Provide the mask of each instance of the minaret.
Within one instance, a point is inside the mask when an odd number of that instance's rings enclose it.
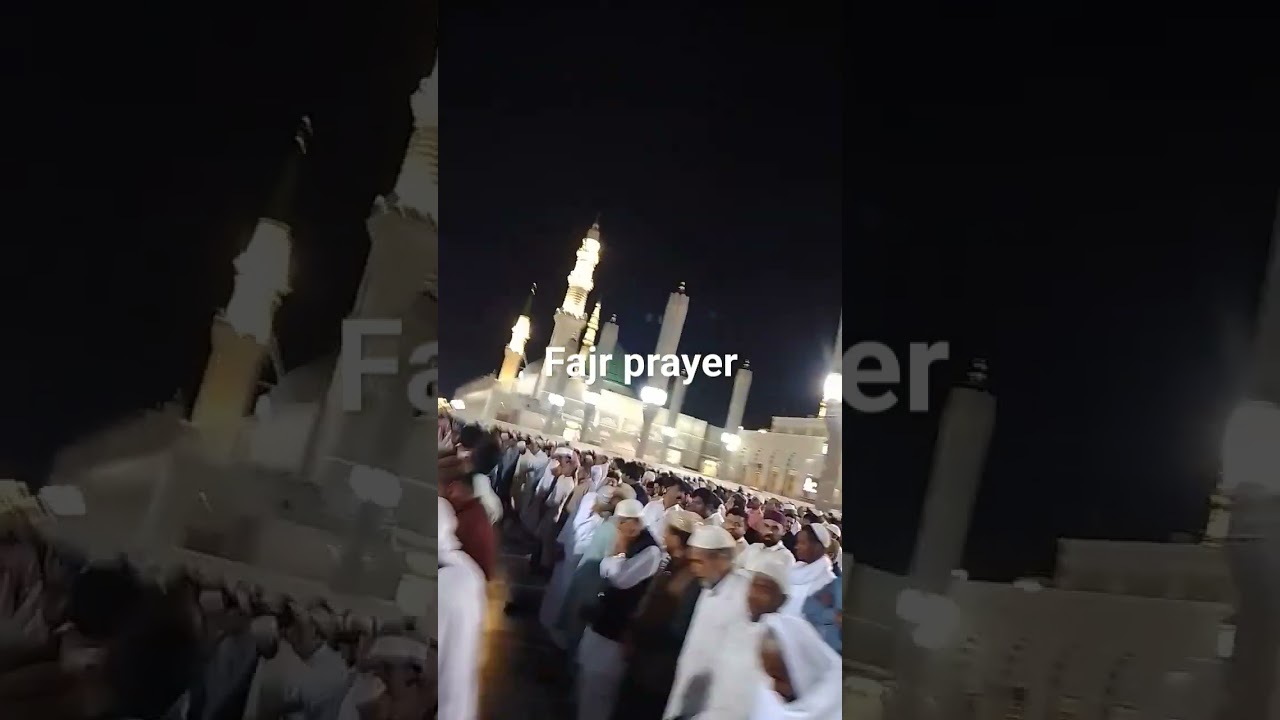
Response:
[[[310,138],[310,122],[304,118],[295,136],[295,145],[264,214],[258,222],[247,247],[235,260],[236,276],[233,293],[225,309],[213,322],[211,353],[192,413],[192,422],[199,430],[212,458],[230,460],[245,416],[248,411],[273,339],[274,317],[281,300],[290,291],[291,227],[299,168]]]
[[[942,596],[947,593],[955,570],[961,569],[973,507],[982,479],[996,415],[996,399],[989,389],[988,369],[985,361],[974,359],[964,381],[951,390],[940,421],[932,461],[932,466],[907,587],[926,596]],[[899,683],[898,700],[894,716],[907,720],[921,718],[924,688],[920,685],[928,667],[926,653],[909,638],[912,630],[905,620],[899,623],[893,671]]]
[[[840,323],[838,327],[837,334],[832,356],[832,361],[827,380],[829,382],[841,382],[842,364],[843,359],[842,330],[843,319],[841,314]],[[818,413],[818,417],[826,417],[828,410],[828,405],[832,398],[828,397],[841,389],[823,386],[823,396],[820,401]],[[841,398],[836,404],[843,402]]]
[[[1280,669],[1280,203],[1278,199],[1272,229],[1269,264],[1261,291],[1260,305],[1256,318],[1251,363],[1242,402],[1235,408],[1225,427],[1222,451],[1222,484],[1218,496],[1230,495],[1229,535],[1224,547],[1237,592],[1234,645],[1225,690],[1228,703],[1221,717],[1237,720],[1272,720],[1280,717],[1280,698],[1275,691],[1275,680]]]
[[[586,306],[587,296],[594,286],[594,271],[599,262],[602,246],[600,225],[598,217],[582,240],[576,255],[576,263],[568,278],[568,287],[563,303],[554,315],[552,332],[547,347],[559,349],[562,359],[573,353],[571,348],[577,346],[577,339],[581,338],[587,322]],[[539,374],[535,395],[548,391],[548,378],[546,371],[544,353],[544,368]],[[563,365],[557,368],[557,374],[563,374],[567,371]]]
[[[595,350],[598,355],[604,355],[611,354],[616,350],[619,328],[616,314],[610,316],[610,319],[602,327],[599,334],[598,341],[595,345]],[[620,358],[614,360],[617,362],[623,362]]]
[[[591,351],[594,346],[600,325],[600,319],[602,304],[599,300],[596,304],[585,329],[581,347],[581,352],[585,354]]]
[[[833,506],[840,506],[842,502],[842,393],[843,387],[842,370],[843,356],[842,333],[843,318],[842,314],[832,352],[829,371],[824,383],[819,415],[824,419],[828,433],[822,473],[818,486],[819,500]]]
[[[663,318],[654,354],[659,356],[676,355],[679,343],[688,311],[689,302],[685,283],[681,282],[674,292],[670,294]],[[637,459],[643,460],[647,450],[653,423],[661,407],[665,402],[670,379],[662,376],[646,378],[646,386],[662,391],[663,404],[645,404],[642,410],[642,426],[636,448]]]
[[[304,476],[322,486],[330,502],[340,507],[351,501],[346,477],[354,463],[397,472],[415,424],[415,411],[405,392],[412,378],[430,368],[432,358],[417,357],[421,362],[410,366],[409,357],[415,348],[433,348],[437,338],[438,221],[437,148],[438,126],[438,66],[409,99],[415,122],[394,191],[376,200],[367,224],[371,242],[362,283],[349,319],[400,320],[403,328],[399,336],[364,337],[362,353],[365,357],[398,357],[399,374],[363,377],[362,408],[359,412],[345,412],[342,406],[343,379],[340,365],[335,370],[308,448],[303,470]]]
[[[525,346],[531,334],[531,321],[532,305],[537,288],[537,284],[533,285],[522,309],[512,329],[511,340],[504,349],[504,359],[498,377],[499,383],[509,387],[517,379],[525,353]]]
[[[961,568],[973,507],[984,472],[987,454],[996,418],[996,396],[990,392],[988,369],[985,361],[977,359],[972,362],[964,380],[951,390],[941,418],[932,461],[932,467],[914,553],[911,576],[913,588],[928,593],[942,594],[947,590],[953,571]]]
[[[753,376],[749,359],[740,365],[735,377],[724,427],[724,436],[738,436],[742,424]],[[723,468],[721,477],[727,477],[737,446],[731,446],[722,440],[721,447],[720,467]]]

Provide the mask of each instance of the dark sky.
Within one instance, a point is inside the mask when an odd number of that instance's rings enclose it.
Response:
[[[458,4],[444,9],[447,79],[442,87],[445,235],[441,248],[441,298],[467,298],[441,304],[442,390],[498,369],[514,320],[533,281],[539,284],[529,356],[541,357],[583,234],[599,211],[606,246],[595,280],[606,314],[619,315],[620,344],[630,352],[652,353],[668,295],[682,281],[689,283],[690,309],[680,347],[682,353],[734,353],[751,360],[755,374],[745,423],[766,426],[771,416],[815,413],[840,312],[842,255],[841,28],[837,4],[757,4],[727,12],[723,3],[689,2],[663,9],[636,3],[565,2],[511,7],[496,15],[487,7]],[[690,386],[684,411],[723,424],[732,380],[707,378]]]
[[[231,5],[202,9],[198,19],[185,7],[133,17],[127,9],[78,10],[73,22],[57,15],[66,9],[4,8],[12,41],[6,67],[5,195],[3,400],[0,404],[0,472],[38,481],[52,449],[119,416],[193,388],[204,368],[211,316],[229,297],[233,257],[243,247],[281,166],[300,115],[311,113],[315,130],[311,156],[304,167],[296,232],[295,289],[281,329],[286,360],[298,364],[336,343],[338,322],[349,309],[367,242],[363,225],[375,193],[390,188],[409,132],[408,95],[429,66],[435,29],[434,3],[382,2],[377,16],[362,9],[286,3],[248,9]]]
[[[1126,31],[1102,38],[1100,25],[1055,18],[1038,27],[986,18],[899,26],[892,32],[860,32],[849,64],[865,70],[845,94],[846,110],[857,117],[846,135],[849,150],[846,211],[852,250],[846,274],[846,342],[880,339],[904,352],[907,342],[949,340],[957,357],[981,353],[990,359],[1000,405],[995,438],[966,553],[966,567],[977,577],[1010,578],[1051,568],[1056,536],[1159,540],[1203,528],[1223,421],[1236,396],[1280,181],[1280,84],[1269,38],[1247,25],[1174,28],[1146,22],[1146,36]],[[846,421],[846,536],[859,560],[898,571],[908,567],[936,426],[936,416],[891,412]],[[934,376],[935,408],[941,407],[948,371]]]

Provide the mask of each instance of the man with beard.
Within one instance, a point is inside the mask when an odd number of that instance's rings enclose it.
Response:
[[[786,532],[786,518],[779,511],[770,509],[764,512],[760,526],[760,542],[751,544],[737,556],[737,562],[738,566],[745,566],[756,561],[757,556],[768,553],[775,553],[785,557],[784,562],[795,563],[794,556],[783,543],[783,537]]]
[[[685,509],[698,515],[705,524],[722,525],[723,519],[716,513],[721,503],[713,491],[706,487],[700,487],[692,491],[688,496]]]
[[[603,720],[611,717],[625,670],[624,634],[652,579],[661,567],[663,552],[642,521],[643,508],[636,500],[624,500],[618,504],[615,511],[618,535],[611,555],[601,561],[600,570],[605,586],[594,609],[594,616],[578,647],[578,698],[577,717],[581,720]]]
[[[749,626],[747,599],[750,582],[746,575],[734,571],[734,541],[727,531],[717,526],[704,525],[696,528],[689,541],[689,562],[702,587],[681,650],[663,718],[747,718],[750,709],[749,696],[738,688],[729,688],[727,683],[716,683],[717,667],[723,664],[722,654],[727,640],[740,636]]]
[[[736,553],[735,557],[745,551],[749,544],[745,538],[746,528],[746,511],[736,504],[727,510],[722,526],[735,540]]]

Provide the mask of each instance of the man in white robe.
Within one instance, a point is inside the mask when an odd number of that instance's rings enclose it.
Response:
[[[607,720],[612,717],[614,706],[626,667],[626,660],[620,631],[642,599],[644,588],[660,570],[663,554],[642,524],[643,506],[636,500],[623,500],[615,508],[618,536],[611,554],[600,561],[599,572],[605,584],[594,621],[584,632],[577,650],[578,670],[578,720]]]
[[[794,563],[795,557],[782,541],[786,530],[786,518],[779,511],[771,509],[764,511],[762,520],[759,524],[762,542],[750,545],[737,556],[737,564],[741,567],[755,561],[756,557],[763,553],[776,553],[779,557],[783,557],[785,562]]]
[[[674,508],[680,508],[689,490],[688,486],[682,481],[677,478],[667,476],[658,481],[661,486],[662,494],[648,503],[644,508],[643,518],[645,526],[661,546],[665,541],[665,527],[666,515]]]
[[[750,720],[840,720],[843,708],[843,673],[842,660],[803,618],[770,613],[761,620],[764,628],[757,651],[761,667],[765,675],[764,681],[755,685],[755,695]]]
[[[742,637],[750,625],[747,598],[751,582],[747,574],[734,572],[735,541],[722,527],[705,525],[698,528],[689,539],[690,564],[703,587],[695,608],[677,663],[675,675],[663,720],[740,720],[748,715],[751,698],[744,688],[737,692],[726,691],[722,683],[715,683],[717,668],[725,662],[725,644]]]
[[[452,506],[441,497],[438,501],[438,545],[439,565],[437,581],[438,591],[439,652],[437,658],[439,693],[437,720],[476,720],[478,715],[480,650],[485,602],[485,578],[479,566],[463,552],[455,533],[456,521]]]
[[[566,521],[557,541],[563,549],[561,558],[554,567],[551,578],[546,588],[539,614],[539,620],[557,646],[567,650],[567,640],[560,626],[561,610],[574,573],[587,549],[594,532],[604,521],[610,510],[614,489],[610,487],[604,487],[598,492],[589,492],[583,496],[577,515]]]
[[[302,669],[288,678],[282,700],[281,714],[294,715],[302,720],[331,720],[337,714],[349,682],[349,670],[341,655],[327,643],[327,635],[333,631],[334,619],[327,609],[318,606],[309,610],[295,606],[285,611],[286,622],[283,633],[287,642],[302,662]]]

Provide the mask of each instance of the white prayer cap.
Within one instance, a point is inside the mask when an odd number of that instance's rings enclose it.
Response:
[[[668,526],[680,531],[687,533],[693,533],[702,523],[702,519],[697,514],[687,511],[677,509],[673,509],[673,511],[667,515],[666,522]]]
[[[720,550],[732,548],[736,545],[735,539],[725,530],[721,527],[713,525],[700,525],[693,532],[688,543],[690,547],[711,550]]]
[[[809,526],[817,539],[824,548],[829,548],[831,544],[832,538],[830,531],[822,523],[814,523]]]
[[[615,517],[622,518],[642,518],[644,509],[639,501],[633,498],[629,498],[619,502],[614,511]]]
[[[656,474],[652,471],[645,471],[642,476],[642,481],[645,483],[650,483],[656,480]]]
[[[781,507],[784,512],[789,511],[795,512],[797,508],[794,504],[790,503],[783,503]]]
[[[524,451],[527,447],[527,443],[523,440],[519,440],[516,444],[516,446],[519,451]]]
[[[428,645],[410,636],[398,635],[385,635],[374,640],[366,656],[370,659],[412,663],[426,665],[430,652]]]
[[[636,492],[632,486],[625,484],[616,486],[612,486],[617,496],[625,500],[636,500]]]
[[[838,539],[842,537],[840,528],[838,525],[830,524],[825,524],[827,529],[834,537]]]
[[[556,448],[553,452],[553,456],[573,456],[574,453],[572,449],[568,447],[561,446]]]
[[[273,615],[260,615],[251,619],[250,626],[250,632],[256,640],[267,641],[278,639],[278,621]]]
[[[789,576],[790,563],[776,553],[756,553],[743,568],[757,576],[765,577],[773,581],[785,595],[790,584]]]
[[[501,439],[506,440],[510,438],[510,433],[504,431],[500,433],[500,437]]]

